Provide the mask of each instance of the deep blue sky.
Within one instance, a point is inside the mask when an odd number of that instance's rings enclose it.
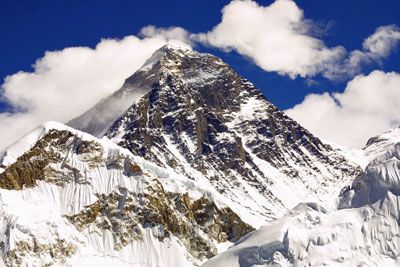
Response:
[[[221,20],[221,8],[230,1],[203,0],[199,1],[148,1],[68,0],[2,0],[0,11],[0,79],[3,80],[5,76],[21,70],[31,70],[31,64],[47,50],[56,50],[71,46],[88,46],[93,47],[103,38],[118,38],[137,33],[143,27],[150,24],[161,27],[180,26],[193,33],[208,31]],[[322,38],[328,46],[344,45],[349,50],[360,48],[364,38],[373,33],[378,26],[393,24],[400,25],[400,0],[296,0],[297,4],[303,9],[307,18],[328,27],[327,34]],[[344,90],[345,82],[333,83],[317,77],[318,85],[307,87],[303,79],[291,80],[273,73],[267,73],[235,53],[225,54],[215,50],[209,50],[223,59],[244,76],[256,84],[271,101],[284,110],[301,101],[310,92],[339,91]],[[396,51],[382,66],[372,66],[364,70],[365,74],[375,68],[400,71],[400,52]],[[264,5],[274,1],[257,1]],[[0,105],[0,111],[5,108]]]

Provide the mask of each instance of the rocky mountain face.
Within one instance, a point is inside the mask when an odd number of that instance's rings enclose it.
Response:
[[[129,78],[119,91],[81,116],[71,121],[68,125],[101,137],[105,136],[134,154],[144,158],[162,167],[169,168],[193,180],[208,180],[219,193],[252,211],[255,221],[269,221],[284,213],[299,201],[307,197],[326,198],[337,195],[337,190],[360,172],[360,168],[347,160],[337,151],[314,136],[271,104],[253,84],[241,77],[221,60],[212,55],[166,46],[155,52],[142,68]],[[121,102],[127,103],[123,96],[121,101],[119,96],[132,94],[137,88],[142,92],[139,97],[132,99],[130,106],[122,105],[126,109],[123,113],[117,112],[107,118],[109,128],[97,131],[105,125],[98,118],[100,109],[105,113],[113,106],[119,106]]]
[[[306,203],[300,204],[285,216],[274,221],[247,235],[225,252],[205,263],[204,267],[233,266],[399,266],[400,262],[400,169],[400,132],[398,128],[379,136],[371,138],[364,150],[370,161],[364,172],[353,181],[351,185],[344,187],[333,208],[327,208],[315,203]]]
[[[48,266],[53,265],[72,266],[83,266],[97,264],[101,266],[130,266],[138,264],[142,266],[193,266],[218,254],[220,244],[233,242],[255,229],[246,223],[215,193],[205,190],[195,184],[187,184],[186,179],[177,174],[160,168],[132,154],[128,151],[106,140],[101,140],[58,123],[47,123],[34,131],[5,151],[1,161],[3,168],[0,174],[0,253],[3,266]]]

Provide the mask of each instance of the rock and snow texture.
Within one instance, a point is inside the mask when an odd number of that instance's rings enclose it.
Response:
[[[322,142],[280,111],[272,104],[248,81],[240,76],[221,60],[211,55],[167,46],[157,51],[140,70],[129,78],[124,86],[112,96],[70,123],[74,127],[101,137],[105,136],[135,154],[155,163],[160,166],[171,168],[182,175],[200,183],[211,183],[212,187],[231,201],[249,210],[253,215],[253,225],[259,225],[281,216],[300,201],[307,199],[327,199],[336,197],[341,187],[354,178],[361,170],[356,164],[352,163],[330,146]],[[114,123],[105,130],[97,117],[90,117],[101,109],[107,109],[104,103],[112,103],[127,109],[122,113],[113,113],[113,117],[107,115],[107,121]],[[143,92],[144,87],[148,92],[138,98],[132,99],[129,108],[125,104],[127,100],[123,98],[121,106],[115,100],[117,95],[129,95],[124,91],[135,92],[137,86]]]
[[[0,265],[13,266],[147,266],[194,266],[217,254],[220,248],[236,240],[254,229],[242,220],[233,210],[241,212],[241,218],[248,215],[245,210],[226,202],[218,192],[206,189],[170,170],[160,168],[105,139],[100,139],[55,122],[50,122],[38,128],[4,151],[0,161],[2,167],[0,174]]]
[[[285,216],[262,227],[258,230],[247,235],[225,252],[205,263],[203,267],[233,266],[369,266],[400,266],[400,231],[399,227],[400,217],[400,133],[398,128],[382,135],[372,138],[364,149],[369,157],[376,155],[367,166],[365,172],[354,180],[351,186],[344,187],[338,199],[336,209],[326,209],[314,203],[308,203],[300,204]]]
[[[251,231],[285,214],[300,201],[311,199],[327,201],[339,195],[339,190],[361,172],[361,168],[340,150],[322,142],[276,108],[248,81],[240,76],[219,59],[211,55],[165,46],[153,54],[140,70],[127,79],[122,88],[70,123],[73,128],[54,122],[46,123],[0,153],[0,265],[17,266],[71,265],[76,266],[197,266],[221,252]],[[336,214],[315,204],[301,204],[288,215],[266,227],[248,235],[224,255],[206,263],[238,264],[248,265],[263,264],[265,256],[269,262],[293,263],[295,255],[304,262],[320,264],[316,256],[329,250],[325,245],[338,239],[344,226],[350,234],[358,225],[342,225]],[[360,209],[370,200],[384,195],[383,187],[394,193],[396,180],[391,178],[392,172],[388,171],[385,179],[378,183],[363,178],[342,192],[340,211],[361,224],[364,213],[356,214],[352,211]],[[383,137],[370,142],[370,149],[378,145],[382,151],[389,146]],[[354,257],[343,252],[343,261],[351,261]],[[298,232],[287,232],[293,225],[300,227]],[[301,242],[292,250],[290,239]],[[390,243],[391,252],[396,253],[397,245]],[[326,251],[318,251],[313,245],[324,247]],[[326,228],[317,228],[326,219]],[[368,178],[380,172],[371,170]],[[392,233],[385,233],[393,240],[397,240]],[[382,158],[388,153],[382,152]]]

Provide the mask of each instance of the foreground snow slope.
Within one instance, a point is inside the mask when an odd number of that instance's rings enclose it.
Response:
[[[71,126],[91,133],[100,137],[104,135],[132,152],[160,166],[173,168],[177,172],[196,181],[202,181],[209,184],[229,200],[247,208],[256,218],[255,223],[261,225],[284,214],[304,199],[316,199],[323,200],[336,197],[341,188],[355,177],[361,170],[358,165],[347,159],[337,150],[322,142],[270,103],[254,85],[240,76],[221,60],[212,55],[166,46],[155,52],[145,65],[128,79],[122,88],[87,112],[70,122]],[[116,106],[126,108],[125,112],[114,112],[109,106]],[[138,90],[140,97],[129,97]],[[109,123],[104,125],[102,118]]]
[[[171,169],[164,169],[156,166],[105,139],[100,140],[90,135],[55,122],[50,122],[39,127],[3,152],[0,161],[2,167],[0,174],[0,263],[9,266],[45,266],[49,265],[96,266],[186,266],[198,265],[206,259],[216,255],[220,249],[254,229],[240,218],[251,218],[251,214],[240,206],[228,202],[207,184],[197,184],[177,174]]]
[[[336,208],[332,209],[327,209],[315,203],[306,203],[300,204],[285,216],[262,227],[258,230],[245,236],[227,251],[207,261],[203,266],[207,267],[228,266],[361,266],[400,266],[400,260],[400,155],[400,132],[398,128],[371,139],[364,149],[369,156],[376,155],[368,165],[364,173],[355,179],[351,186],[345,187],[338,198]]]

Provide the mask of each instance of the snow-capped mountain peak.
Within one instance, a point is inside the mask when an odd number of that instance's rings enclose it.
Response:
[[[346,159],[329,145],[325,144],[287,116],[265,98],[253,84],[239,75],[219,58],[194,51],[164,46],[155,52],[143,67],[126,80],[122,88],[87,112],[69,123],[73,127],[90,133],[99,137],[105,136],[135,154],[155,163],[160,166],[173,168],[177,172],[193,180],[211,182],[216,189],[235,202],[239,201],[251,210],[261,223],[272,219],[284,213],[304,198],[326,198],[336,196],[343,185],[360,171],[359,167]],[[293,193],[291,198],[285,197],[288,192]],[[113,107],[119,107],[118,112],[113,112]]]
[[[164,46],[155,52],[141,68],[127,79],[121,88],[69,123],[70,127],[57,123],[46,123],[4,151],[0,156],[1,235],[0,248],[1,257],[6,265],[83,265],[87,264],[129,266],[195,266],[218,254],[250,232],[287,213],[301,201],[328,201],[336,198],[342,188],[363,171],[338,149],[321,141],[269,102],[256,87],[215,56],[186,49]],[[299,215],[302,210],[327,211],[318,205],[310,203],[294,209]]]
[[[185,48],[169,44],[166,44],[154,52],[150,58],[146,60],[146,61],[143,65],[139,70],[140,71],[145,71],[150,69],[157,63],[162,65],[167,68],[169,62],[171,64],[173,61],[176,65],[183,58],[188,56],[193,55],[193,51],[189,48]]]

